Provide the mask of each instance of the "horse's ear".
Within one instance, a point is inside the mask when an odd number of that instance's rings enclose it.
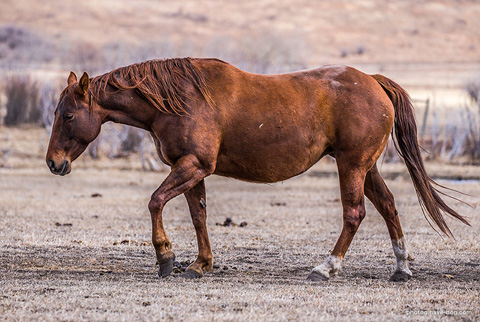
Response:
[[[73,71],[71,71],[68,78],[67,83],[68,86],[76,82],[77,82],[77,77]]]
[[[89,76],[85,71],[80,79],[79,84],[79,85],[77,88],[80,94],[85,95],[87,92],[89,88],[90,82]]]

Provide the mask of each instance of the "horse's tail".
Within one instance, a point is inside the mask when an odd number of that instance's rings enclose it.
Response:
[[[440,186],[431,179],[426,172],[422,158],[420,148],[417,139],[417,130],[413,106],[407,92],[399,85],[393,81],[381,75],[371,75],[383,88],[389,97],[393,104],[395,109],[394,128],[395,132],[394,142],[396,150],[404,160],[414,185],[420,204],[425,216],[425,209],[428,215],[445,235],[453,237],[452,233],[446,223],[442,213],[445,213],[453,217],[470,226],[467,220],[452,209],[440,198],[438,190],[431,185],[433,184]]]

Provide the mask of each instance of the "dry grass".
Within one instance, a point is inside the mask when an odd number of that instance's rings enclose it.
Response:
[[[163,280],[157,279],[153,247],[149,245],[151,224],[147,206],[150,195],[167,173],[142,172],[139,157],[93,160],[87,155],[75,162],[72,174],[63,178],[50,175],[42,159],[49,138],[45,130],[28,128],[0,130],[0,321],[154,321],[158,320],[289,321],[479,320],[480,279],[478,197],[461,196],[475,208],[452,201],[454,208],[471,218],[471,228],[449,220],[457,241],[443,240],[424,221],[412,186],[402,165],[385,164],[381,168],[396,199],[407,240],[416,259],[411,265],[415,277],[404,285],[386,282],[393,270],[394,258],[384,222],[368,202],[367,215],[349,251],[339,276],[326,283],[309,283],[305,279],[311,269],[327,256],[341,230],[341,209],[334,162],[324,161],[304,175],[276,185],[256,185],[218,177],[207,178],[209,227],[216,269],[199,281],[185,281],[175,275]],[[239,2],[197,1],[89,1],[79,2],[54,0],[47,4],[26,0],[4,0],[0,12],[0,66],[29,73],[47,83],[62,77],[62,87],[70,69],[88,70],[92,75],[133,61],[174,56],[218,56],[254,72],[277,72],[329,63],[353,65],[368,73],[380,72],[403,84],[415,98],[431,97],[436,106],[464,106],[463,85],[479,71],[478,57],[480,50],[480,4],[475,1],[366,1],[243,1]],[[165,209],[165,224],[179,261],[195,259],[196,239],[183,196],[172,200]],[[426,167],[446,185],[479,197],[479,167],[430,163]],[[229,216],[236,223],[247,221],[247,227],[218,227]],[[470,177],[471,181],[444,180]]]
[[[116,159],[109,171],[105,160],[96,161],[83,157],[75,163],[72,174],[66,177],[52,176],[44,164],[40,147],[40,130],[10,130],[8,139],[4,128],[0,128],[2,148],[8,146],[16,151],[9,158],[6,168],[0,168],[0,250],[0,314],[3,320],[69,321],[90,320],[148,321],[163,320],[316,321],[337,319],[350,321],[419,320],[477,320],[480,315],[478,304],[480,287],[479,228],[478,212],[480,201],[477,197],[462,196],[474,209],[453,201],[454,208],[471,218],[472,228],[449,220],[457,241],[443,240],[429,226],[422,216],[410,181],[403,178],[403,166],[383,165],[381,171],[397,179],[386,181],[395,195],[408,243],[416,259],[411,266],[415,277],[404,285],[386,282],[393,270],[394,258],[384,222],[368,202],[367,215],[348,253],[339,276],[326,283],[310,283],[305,280],[311,268],[321,262],[332,248],[341,228],[341,210],[333,162],[323,161],[308,173],[288,181],[272,185],[257,185],[214,176],[207,179],[209,227],[216,268],[201,280],[185,281],[175,275],[163,280],[157,279],[153,247],[148,243],[150,239],[150,219],[147,208],[149,196],[167,174],[144,172],[128,159]],[[173,243],[178,260],[193,260],[196,255],[196,240],[184,197],[179,197],[168,203],[164,214],[166,229]],[[478,174],[478,167],[461,168],[428,164],[433,174]],[[440,181],[464,192],[478,197],[480,185],[477,181]],[[227,216],[237,223],[247,221],[247,227],[217,227]],[[27,131],[38,139],[27,144],[25,140]],[[127,245],[117,243],[124,240],[132,241]]]

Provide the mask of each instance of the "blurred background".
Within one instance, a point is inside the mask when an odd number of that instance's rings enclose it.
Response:
[[[380,0],[318,1],[264,0],[222,1],[216,0],[194,1],[163,1],[89,0],[81,1],[51,0],[44,2],[29,0],[3,0],[0,15],[0,167],[11,168],[34,164],[42,165],[58,95],[65,86],[70,69],[79,74],[86,70],[92,77],[125,65],[150,59],[174,57],[218,57],[246,71],[266,74],[287,72],[330,64],[350,65],[368,73],[381,73],[393,79],[408,90],[415,104],[421,144],[429,151],[427,158],[452,163],[479,163],[480,156],[480,2],[471,0],[394,1]],[[113,166],[116,160],[123,159],[121,167],[139,168],[150,171],[165,170],[156,157],[150,137],[144,131],[107,123],[99,137],[89,148],[83,159],[95,159]],[[398,161],[391,143],[385,157],[387,161]]]

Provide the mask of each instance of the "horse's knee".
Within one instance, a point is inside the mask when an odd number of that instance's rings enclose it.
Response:
[[[365,217],[366,213],[365,208],[362,204],[357,207],[346,210],[344,214],[344,225],[349,232],[354,233],[356,232],[360,224]]]
[[[160,212],[163,208],[165,204],[164,198],[161,197],[163,196],[157,196],[153,195],[148,205],[148,208],[151,214],[154,214]]]

